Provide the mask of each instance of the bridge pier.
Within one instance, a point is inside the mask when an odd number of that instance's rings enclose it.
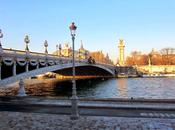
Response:
[[[25,91],[23,79],[20,79],[19,84],[19,88],[17,96],[23,97],[21,96],[27,96]]]

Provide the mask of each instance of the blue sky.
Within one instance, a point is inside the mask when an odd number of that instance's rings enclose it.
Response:
[[[2,40],[4,49],[5,48],[25,49],[25,45],[23,41],[25,35],[28,34],[31,42],[29,46],[31,51],[37,51],[44,52],[44,48],[43,46],[44,40],[48,40],[49,48],[49,52],[54,52],[56,44],[68,42],[71,43],[70,34],[68,27],[73,20],[77,26],[76,48],[80,48],[80,41],[83,39],[84,47],[92,51],[101,50],[106,53],[108,52],[110,57],[114,60],[116,60],[118,55],[118,50],[117,46],[119,37],[120,38],[124,39],[126,45],[125,50],[128,55],[132,50],[137,50],[145,52],[149,52],[153,48],[157,48],[158,50],[165,47],[175,47],[175,0],[0,0],[0,27],[4,33],[4,37]]]

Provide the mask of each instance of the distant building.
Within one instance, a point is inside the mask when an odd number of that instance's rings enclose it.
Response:
[[[60,47],[58,48],[57,46],[57,50],[53,53],[55,55],[67,57],[72,57],[72,48],[70,47],[68,43],[65,43],[61,49],[61,44],[60,46],[59,44]],[[84,49],[82,41],[81,42],[81,47],[77,50],[73,51],[75,52],[75,58],[80,60],[83,59],[87,59],[88,58],[90,53],[89,52],[88,50]]]
[[[88,50],[84,49],[82,40],[81,42],[81,46],[76,53],[76,57],[80,59],[87,59],[88,58],[90,53],[89,52]]]
[[[112,64],[113,64],[113,62],[109,57],[108,53],[107,52],[105,59],[105,63]]]
[[[61,51],[61,55],[66,57],[70,57],[72,54],[72,50],[68,43],[64,44],[64,45]]]
[[[112,60],[109,58],[108,54],[105,56],[102,51],[97,51],[95,52],[90,52],[90,56],[95,59],[96,62],[106,63],[109,64],[113,64]]]
[[[87,50],[83,47],[83,43],[81,40],[81,45],[79,49],[77,50],[75,50],[75,58],[78,60],[82,60],[87,59],[91,56],[94,60],[95,58],[95,62],[107,63],[108,64],[113,64],[112,60],[110,59],[108,54],[105,55],[107,56],[104,55],[102,51],[91,52]],[[65,43],[62,48],[61,44],[57,45],[56,47],[56,51],[52,53],[55,55],[59,56],[70,57],[71,59],[72,55],[72,49],[69,45],[68,43]]]
[[[122,38],[121,40],[120,38],[118,47],[119,49],[119,56],[118,61],[119,59],[118,63],[120,66],[124,66],[125,65],[124,56],[124,50],[125,46]]]

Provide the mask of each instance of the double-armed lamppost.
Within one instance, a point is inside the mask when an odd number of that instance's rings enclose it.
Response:
[[[71,100],[72,106],[71,104],[72,108],[71,119],[75,120],[79,118],[78,107],[78,99],[76,91],[76,87],[75,72],[75,56],[74,47],[75,33],[77,27],[75,25],[73,21],[72,23],[69,27],[71,33],[72,41],[72,52],[73,50],[72,57],[72,66],[73,64],[72,73],[73,71],[72,76],[73,76],[72,81],[73,86],[72,89],[72,96]]]
[[[3,38],[3,34],[0,28],[0,38]],[[4,51],[3,50],[2,48],[1,41],[0,42],[0,52]]]

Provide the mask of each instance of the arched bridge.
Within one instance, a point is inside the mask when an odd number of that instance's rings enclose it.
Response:
[[[55,55],[45,53],[41,53],[25,51],[8,49],[3,49],[0,53],[0,86],[2,86],[18,81],[18,80],[27,78],[31,77],[48,72],[55,72],[64,75],[72,75],[72,58],[62,57]],[[113,65],[100,63],[90,64],[85,60],[77,60],[76,58],[75,63],[76,71],[76,75],[83,75],[104,76],[114,76],[115,74],[115,68]]]

